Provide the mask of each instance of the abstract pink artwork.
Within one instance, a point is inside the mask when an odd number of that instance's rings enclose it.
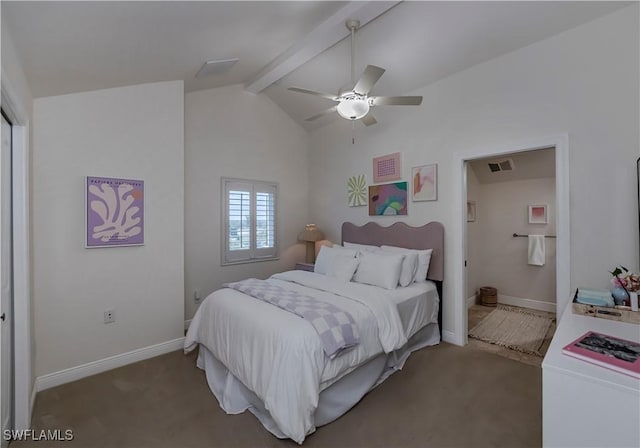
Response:
[[[426,165],[412,168],[412,187],[413,185],[412,198],[413,201],[433,201],[437,200],[437,164]]]
[[[385,182],[393,180],[397,180],[401,178],[400,152],[392,154],[373,158],[373,182]]]
[[[369,186],[369,216],[407,215],[407,182],[398,182],[394,183]]]
[[[548,224],[547,213],[547,205],[529,205],[528,209],[529,213],[529,221],[528,219],[529,224]]]

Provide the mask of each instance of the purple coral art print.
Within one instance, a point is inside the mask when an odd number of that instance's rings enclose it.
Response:
[[[144,245],[144,181],[126,179],[86,176],[86,248]]]

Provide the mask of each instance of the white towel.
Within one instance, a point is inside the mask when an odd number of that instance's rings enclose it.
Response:
[[[528,264],[536,266],[544,266],[545,262],[545,239],[544,235],[528,235]]]

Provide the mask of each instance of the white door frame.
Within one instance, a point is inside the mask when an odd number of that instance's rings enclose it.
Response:
[[[33,385],[31,349],[31,285],[29,223],[29,194],[30,172],[29,132],[30,126],[28,113],[20,105],[16,91],[3,75],[1,87],[1,98],[2,108],[12,122],[13,176],[13,238],[14,250],[13,254],[14,266],[14,348],[14,429],[28,429],[31,425],[31,413],[35,396]]]
[[[457,280],[453,281],[454,297],[454,343],[466,346],[468,329],[465,289],[466,281],[465,257],[466,237],[466,200],[467,196],[466,161],[488,157],[546,148],[555,147],[556,180],[555,184],[556,204],[555,208],[556,230],[556,316],[561,316],[565,306],[571,301],[570,260],[570,195],[568,134],[554,136],[509,144],[501,147],[491,146],[456,152],[453,156],[453,230],[454,237],[453,258],[454,271],[452,278]]]

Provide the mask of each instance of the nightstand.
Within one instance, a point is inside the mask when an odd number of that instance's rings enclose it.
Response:
[[[298,270],[302,270],[312,272],[314,271],[314,263],[312,263],[298,262],[297,264],[296,262],[295,269]]]

